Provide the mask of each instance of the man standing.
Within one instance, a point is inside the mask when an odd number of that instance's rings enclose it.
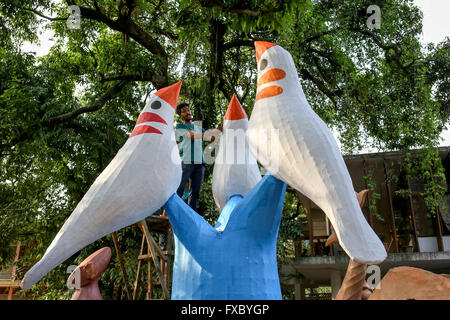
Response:
[[[177,141],[180,145],[180,156],[182,160],[182,177],[180,185],[176,193],[182,198],[186,183],[190,180],[191,195],[188,204],[193,210],[197,211],[200,189],[203,181],[205,166],[204,168],[203,147],[203,141],[211,142],[214,141],[214,137],[205,133],[204,129],[196,125],[192,121],[192,115],[188,103],[182,103],[177,106],[177,113],[181,118],[184,123],[176,125],[176,135]],[[219,127],[216,129],[221,131]]]

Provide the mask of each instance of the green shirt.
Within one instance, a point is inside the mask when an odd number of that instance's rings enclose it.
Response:
[[[189,131],[194,131],[197,133],[204,133],[205,131],[204,129],[193,124],[177,124],[175,131],[177,142],[179,144],[180,152],[180,156],[184,164],[185,163],[204,163],[203,154],[203,147],[202,145],[203,139],[195,139],[185,138],[184,135]]]

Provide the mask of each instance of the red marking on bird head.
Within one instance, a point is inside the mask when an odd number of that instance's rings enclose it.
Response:
[[[149,112],[145,112],[141,113],[137,120],[136,125],[146,122],[159,122],[164,124],[167,125],[167,123],[162,117],[155,113]]]
[[[135,127],[131,134],[130,133],[129,139],[135,136],[147,133],[153,133],[160,134],[162,135],[163,133],[159,130],[151,126],[147,125],[143,125]]]

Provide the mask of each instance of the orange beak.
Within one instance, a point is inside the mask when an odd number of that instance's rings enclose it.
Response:
[[[261,41],[255,41],[254,44],[256,52],[256,55],[257,63],[259,63],[260,58],[264,52],[268,49],[273,46],[275,46],[277,45],[269,42]]]
[[[175,109],[176,109],[179,97],[180,90],[182,82],[183,81],[180,81],[172,85],[161,89],[156,92],[155,95],[156,95],[165,101],[169,104]]]
[[[245,111],[238,100],[235,94],[233,94],[233,96],[229,104],[227,111],[225,115],[225,120],[238,120],[242,119],[247,118]]]

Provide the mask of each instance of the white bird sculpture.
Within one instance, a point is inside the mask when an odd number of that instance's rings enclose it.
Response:
[[[323,210],[333,225],[341,246],[350,257],[357,262],[371,264],[381,263],[387,256],[384,246],[367,222],[360,208],[353,188],[352,181],[334,137],[327,126],[308,104],[300,83],[295,65],[290,53],[278,45],[256,40],[255,44],[258,72],[257,94],[254,107],[249,121],[248,140],[251,151],[259,162],[273,175],[308,197]]]
[[[173,124],[175,111],[181,86],[181,81],[168,87],[161,89],[154,94],[138,118],[136,125],[128,140],[105,169],[97,178],[59,231],[41,259],[26,273],[21,283],[22,289],[27,289],[37,282],[47,273],[78,251],[101,237],[142,220],[164,205],[171,195],[175,193],[181,181],[181,161],[175,139]]]
[[[220,138],[218,150],[214,165],[212,180],[212,191],[215,202],[220,211],[224,208],[229,199],[234,195],[240,195],[244,197],[261,179],[261,174],[255,158],[254,158],[249,149],[246,139],[246,134],[248,126],[248,119],[244,109],[243,109],[234,93],[226,113],[223,128],[223,133]]]

